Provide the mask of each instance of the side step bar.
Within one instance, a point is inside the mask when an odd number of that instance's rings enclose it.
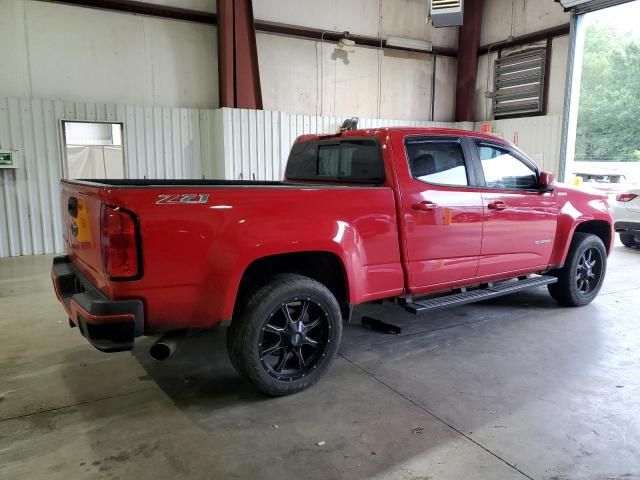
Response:
[[[509,281],[496,284],[490,284],[486,287],[477,289],[470,291],[465,291],[420,301],[411,302],[405,305],[405,309],[410,313],[419,314],[472,303],[503,296],[522,290],[556,283],[558,279],[553,276],[535,276],[533,277],[520,279],[516,281]]]

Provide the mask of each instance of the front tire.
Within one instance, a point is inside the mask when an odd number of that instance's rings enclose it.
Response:
[[[558,277],[558,282],[548,286],[549,292],[554,299],[563,306],[576,307],[590,304],[600,291],[606,273],[607,253],[602,240],[595,235],[577,232],[574,236],[563,268],[549,273]]]
[[[621,242],[625,247],[632,248],[640,246],[640,245],[636,240],[634,235],[629,233],[620,233],[620,238]]]
[[[259,390],[268,395],[281,396],[296,393],[307,388],[316,382],[327,372],[337,353],[342,331],[342,320],[339,305],[333,294],[322,284],[310,278],[295,274],[283,274],[276,277],[250,295],[244,307],[233,321],[228,333],[229,356],[233,365],[240,374],[252,381]]]

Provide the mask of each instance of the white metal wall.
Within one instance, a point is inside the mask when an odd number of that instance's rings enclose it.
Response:
[[[493,133],[507,140],[517,144],[524,152],[542,168],[558,175],[559,169],[562,127],[562,115],[548,115],[542,116],[508,119],[486,122],[475,123],[476,130],[480,130],[483,123],[491,124]]]
[[[60,120],[78,120],[124,122],[125,138],[124,138],[127,175],[131,178],[199,178],[201,174],[202,141],[199,121],[204,111],[191,109],[69,102],[20,98],[0,98],[0,149],[14,150],[16,169],[0,169],[0,257],[62,252],[62,244],[59,205],[59,180],[62,176],[62,154]]]
[[[222,149],[224,157],[224,175],[226,179],[263,180],[278,180],[282,179],[290,147],[299,135],[318,133],[335,133],[345,118],[339,117],[300,115],[279,112],[224,108],[216,111],[211,115],[222,115],[217,124],[222,126]],[[461,123],[418,121],[360,118],[358,126],[362,128],[388,127],[392,126],[439,127],[474,129],[472,122]]]

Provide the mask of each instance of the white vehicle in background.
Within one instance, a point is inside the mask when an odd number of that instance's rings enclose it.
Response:
[[[586,170],[582,169],[573,173],[574,177],[579,179],[578,185],[595,189],[604,193],[609,197],[610,201],[613,201],[615,196],[619,193],[626,191],[628,179],[626,175],[619,172],[604,170]]]
[[[615,200],[613,209],[615,225],[615,231],[619,233],[621,241],[626,247],[640,247],[640,185],[618,194]]]

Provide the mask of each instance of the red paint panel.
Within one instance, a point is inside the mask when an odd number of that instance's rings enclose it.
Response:
[[[494,191],[487,189],[481,191],[484,202],[484,231],[481,258],[478,272],[478,276],[494,275],[524,269],[544,269],[549,263],[556,234],[558,212],[555,194],[521,191]],[[500,204],[504,207],[498,210],[488,206]]]

